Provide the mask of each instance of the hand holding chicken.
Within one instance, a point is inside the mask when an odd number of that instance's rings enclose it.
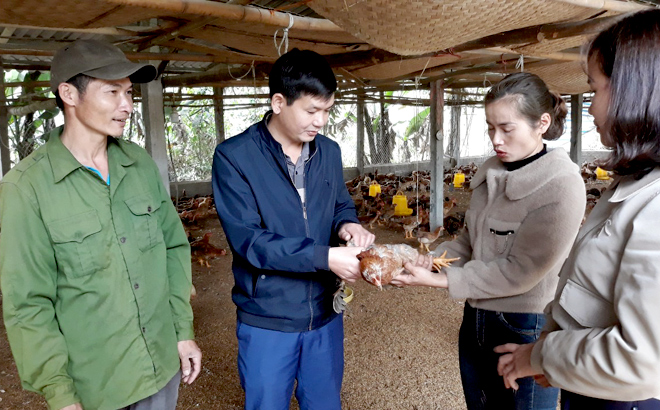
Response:
[[[392,245],[373,245],[357,255],[360,262],[360,271],[366,280],[382,289],[382,286],[391,283],[398,286],[407,285],[434,286],[426,283],[436,281],[438,276],[443,276],[446,282],[446,275],[433,273],[429,270],[435,267],[438,271],[444,266],[448,266],[452,262],[458,260],[458,258],[449,259],[445,257],[446,253],[439,257],[434,258],[430,255],[422,255],[416,250],[408,245],[402,244],[394,244]],[[409,271],[410,275],[401,275],[405,270]]]

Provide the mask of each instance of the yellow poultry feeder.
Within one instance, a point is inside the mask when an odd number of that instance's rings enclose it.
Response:
[[[407,216],[412,215],[413,209],[407,207],[407,197],[401,192],[403,191],[399,191],[392,197],[392,204],[395,205],[394,216]]]
[[[459,188],[463,187],[465,180],[465,174],[460,172],[459,172],[455,174],[454,173],[453,184],[454,188]]]
[[[602,169],[599,167],[597,167],[596,170],[596,176],[598,180],[609,180],[610,178],[607,171]]]
[[[369,196],[374,197],[379,193],[381,193],[381,187],[379,183],[378,185],[378,182],[374,180],[369,187]]]

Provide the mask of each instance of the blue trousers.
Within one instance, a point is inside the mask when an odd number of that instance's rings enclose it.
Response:
[[[545,321],[544,314],[524,313],[506,313],[473,308],[466,302],[464,312],[464,316],[459,335],[459,356],[461,377],[468,410],[555,410],[557,406],[559,390],[555,388],[545,388],[535,383],[532,377],[523,378],[518,380],[519,387],[518,392],[505,388],[503,378],[497,374],[497,364],[500,355],[493,351],[494,347],[507,343],[525,344],[537,340]]]
[[[660,401],[656,399],[649,399],[640,401],[630,402],[615,401],[593,398],[580,395],[562,389],[561,394],[561,410],[581,410],[585,409],[592,410],[660,410]]]
[[[340,315],[321,328],[303,332],[283,332],[253,327],[238,321],[237,325],[238,351],[238,367],[241,384],[245,392],[245,410],[289,410],[295,380],[297,385],[295,394],[301,410],[341,410],[340,394],[343,375],[344,360],[343,341],[344,336],[342,315]]]

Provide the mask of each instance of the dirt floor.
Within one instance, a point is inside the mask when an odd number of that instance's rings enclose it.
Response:
[[[458,367],[457,348],[458,331],[462,315],[463,302],[450,299],[445,291],[426,288],[387,288],[382,291],[364,281],[354,284],[355,298],[349,305],[345,319],[345,371],[342,400],[344,410],[408,410],[465,409]],[[231,254],[210,261],[211,268],[193,264],[193,280],[198,295],[192,303],[195,315],[195,326],[197,341],[204,354],[202,374],[192,386],[181,386],[178,409],[242,410],[243,398],[236,367],[235,309],[230,296],[233,279],[231,273]],[[22,390],[15,366],[9,349],[4,326],[0,320],[0,409],[46,409],[45,401],[39,396]],[[201,222],[193,234],[199,238],[205,232],[213,232],[211,243],[228,249],[226,239],[216,218],[211,217]],[[376,234],[378,243],[407,243],[417,247],[417,240],[404,240],[403,229],[385,229],[376,225],[372,231]],[[447,193],[458,199],[457,211],[466,210],[470,194],[461,190]],[[298,409],[294,398],[291,408]]]

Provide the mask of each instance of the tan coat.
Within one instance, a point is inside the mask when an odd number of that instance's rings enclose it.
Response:
[[[472,307],[504,312],[531,313],[541,313],[554,294],[557,284],[559,271],[569,251],[583,218],[586,201],[585,188],[577,167],[563,149],[553,149],[535,161],[517,170],[509,172],[497,157],[490,158],[474,176],[471,183],[473,192],[469,208],[466,214],[466,229],[456,241],[440,244],[438,251],[448,250],[448,257],[460,256],[462,260],[447,269],[450,295],[454,298],[466,298]]]
[[[531,362],[535,369],[544,373],[552,385],[587,396],[612,400],[634,401],[660,396],[660,168],[656,169],[638,181],[630,177],[617,179],[599,201],[582,228],[563,269],[555,298],[546,311],[549,320],[545,330],[553,330],[542,343],[535,345]]]

